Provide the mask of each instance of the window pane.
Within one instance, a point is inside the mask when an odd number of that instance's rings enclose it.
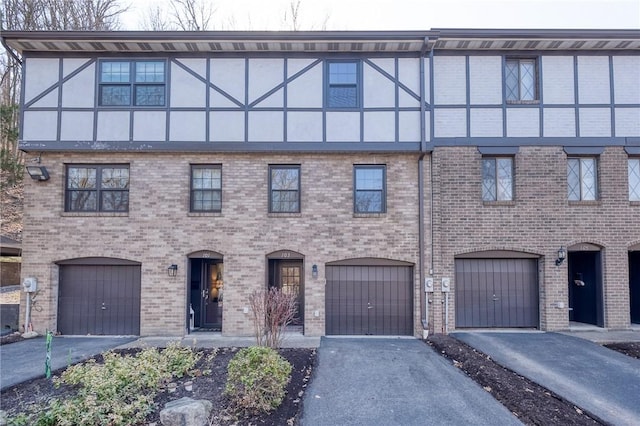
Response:
[[[507,61],[505,71],[505,78],[506,100],[519,100],[519,72],[518,61]]]
[[[272,202],[271,206],[273,212],[299,212],[298,197],[298,191],[272,191]]]
[[[513,177],[512,158],[497,158],[497,200],[504,201],[508,201],[513,199]]]
[[[629,191],[629,201],[640,201],[640,159],[628,159],[628,169]]]
[[[328,93],[328,106],[334,108],[352,108],[357,107],[357,86],[335,86],[329,88]]]
[[[356,190],[383,190],[383,169],[379,168],[356,168]]]
[[[131,90],[129,85],[101,85],[100,88],[100,104],[104,106],[127,106],[131,104]]]
[[[192,207],[194,211],[221,211],[221,191],[210,191],[207,190],[203,191],[193,191],[192,195],[193,199],[193,207]]]
[[[101,62],[101,68],[100,83],[126,83],[130,82],[130,63],[125,61],[120,61],[116,62]]]
[[[67,173],[68,173],[67,182],[67,188],[72,189],[81,188],[85,189],[90,188],[96,188],[96,182],[97,184],[96,176],[97,170],[94,168],[69,167]]]
[[[160,82],[160,83],[164,82],[164,62],[152,61],[154,62],[135,62],[135,81],[139,83],[141,82],[156,83]]]
[[[520,100],[535,100],[535,62],[532,60],[522,60],[520,63]]]
[[[128,211],[129,191],[101,191],[101,211]]]
[[[271,168],[271,190],[298,190],[298,176],[299,170],[292,168]]]
[[[496,164],[495,159],[491,158],[489,159],[483,159],[483,165],[482,178],[483,182],[482,187],[482,197],[483,201],[496,201]]]
[[[379,213],[383,211],[382,191],[361,191],[356,191],[355,207],[356,213]]]
[[[192,185],[193,189],[221,189],[221,169],[217,168],[203,168],[199,167],[197,168],[193,168],[192,179]]]
[[[102,168],[102,174],[101,187],[104,189],[127,189],[129,186],[129,168]]]
[[[580,163],[579,159],[568,159],[567,165],[568,165],[567,171],[568,191],[568,199],[573,201],[580,200]]]
[[[165,103],[165,89],[164,85],[135,85],[135,105],[142,106],[163,106]]]
[[[582,200],[596,200],[596,163],[595,159],[591,158],[580,158],[581,174],[581,180]]]
[[[68,211],[97,211],[97,191],[68,191]]]
[[[357,63],[353,62],[337,62],[329,64],[329,85],[340,84],[344,84],[357,85]]]

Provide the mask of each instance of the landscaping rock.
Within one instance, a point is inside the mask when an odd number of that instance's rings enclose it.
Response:
[[[202,400],[195,400],[184,396],[183,398],[167,403],[164,408],[160,413],[160,420],[163,426],[204,426],[208,425],[208,418],[213,406],[210,401]]]

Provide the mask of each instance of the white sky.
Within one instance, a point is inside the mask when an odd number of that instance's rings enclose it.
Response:
[[[640,29],[640,0],[302,0],[300,8],[300,19],[303,30],[320,30],[326,21],[326,30],[427,30],[433,28],[525,28],[542,29],[546,28],[589,29]],[[216,7],[215,30],[278,30],[289,29],[284,24],[283,16],[291,1],[287,0],[210,0]],[[157,4],[167,8],[167,0],[130,0],[132,5],[126,16],[122,16],[122,30],[140,29],[140,15],[151,5]]]

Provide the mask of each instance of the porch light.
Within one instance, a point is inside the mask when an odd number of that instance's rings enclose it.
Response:
[[[42,166],[27,166],[26,169],[28,173],[31,178],[37,181],[45,181],[49,179],[49,175],[47,170],[46,167]]]
[[[168,274],[168,276],[173,277],[175,277],[177,274],[178,267],[176,264],[172,264],[167,268]]]
[[[555,262],[556,266],[557,266],[561,265],[566,258],[567,253],[565,248],[561,246],[557,253],[557,258]]]
[[[318,267],[315,263],[313,266],[312,264],[312,277],[315,279],[319,278],[318,277]]]

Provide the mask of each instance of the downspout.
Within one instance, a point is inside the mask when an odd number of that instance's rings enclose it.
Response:
[[[5,50],[21,65],[22,65],[22,61],[11,48],[7,45],[4,37],[0,36],[0,42]]]
[[[423,328],[423,338],[426,339],[429,333],[428,314],[428,298],[425,289],[425,284],[424,258],[425,254],[424,221],[424,158],[426,150],[425,97],[425,78],[424,59],[426,50],[428,46],[429,37],[425,37],[419,60],[420,74],[420,108],[421,114],[420,118],[421,130],[420,155],[418,161],[418,188],[419,210],[419,228],[418,232],[419,254],[419,289],[421,310],[421,320]]]

